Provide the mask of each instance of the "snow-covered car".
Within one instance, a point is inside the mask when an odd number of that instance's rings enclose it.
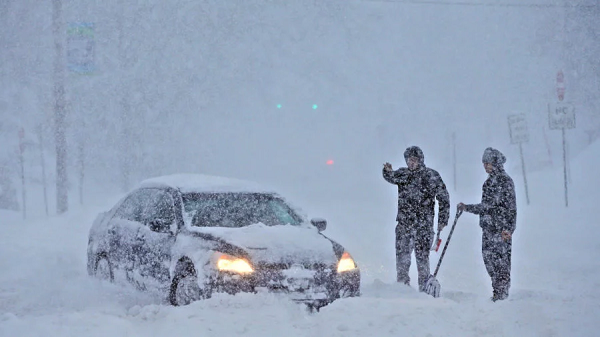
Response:
[[[254,183],[229,178],[200,175],[171,175],[146,180],[121,199],[112,209],[97,216],[89,232],[87,273],[113,281],[129,281],[142,290],[162,290],[172,305],[184,305],[196,300],[207,298],[218,292],[231,293],[265,291],[283,293],[293,299],[318,308],[340,298],[360,296],[360,271],[350,254],[339,244],[321,233],[326,227],[326,221],[320,218],[308,221],[277,193]]]

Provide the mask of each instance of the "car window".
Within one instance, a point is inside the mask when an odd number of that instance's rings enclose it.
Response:
[[[172,196],[166,191],[158,189],[147,189],[147,193],[143,196],[145,197],[144,208],[142,214],[142,222],[155,232],[167,233],[175,219],[174,204]]]
[[[138,222],[142,222],[142,214],[144,207],[144,203],[145,199],[143,190],[138,190],[129,195],[125,201],[119,207],[115,213],[115,217],[126,220]]]
[[[152,230],[158,232],[169,232],[170,227],[175,219],[174,204],[172,196],[167,192],[160,189],[151,188],[149,189],[141,189],[134,192],[126,199],[116,212],[115,216],[119,218],[142,223],[147,226]]]
[[[274,199],[268,202],[269,206],[277,218],[282,222],[288,224],[296,224],[298,219],[295,219],[289,207],[286,207],[282,200]]]
[[[274,197],[270,195],[257,193],[192,193],[182,195],[186,216],[191,219],[192,226],[209,227],[243,227],[258,223],[262,223],[269,226],[290,224],[293,225],[299,225],[302,221],[283,200]]]

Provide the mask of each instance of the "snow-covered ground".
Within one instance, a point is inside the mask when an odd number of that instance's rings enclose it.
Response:
[[[565,207],[561,167],[528,175],[531,204],[526,205],[521,176],[511,171],[518,190],[519,211],[513,250],[513,280],[510,299],[497,303],[490,302],[491,287],[480,256],[480,233],[476,216],[467,213],[460,218],[438,276],[442,286],[442,297],[437,299],[415,292],[416,270],[414,263],[411,267],[412,287],[394,284],[393,228],[394,186],[380,185],[393,190],[376,198],[361,198],[361,193],[339,193],[334,201],[315,199],[314,204],[303,204],[307,210],[317,210],[330,221],[326,232],[348,248],[363,270],[362,297],[340,300],[324,308],[318,313],[309,313],[301,306],[282,298],[267,294],[221,295],[183,307],[171,307],[159,296],[139,292],[131,288],[90,279],[86,272],[86,250],[88,230],[96,213],[110,206],[119,196],[105,197],[99,194],[93,204],[75,209],[65,215],[23,221],[19,213],[0,212],[0,336],[236,336],[596,336],[600,330],[598,315],[600,308],[600,229],[596,215],[600,193],[600,177],[594,173],[600,159],[600,144],[594,144],[571,163],[571,183],[569,187],[569,208]],[[451,192],[453,205],[460,201],[477,202],[480,187],[458,194]],[[485,177],[483,173],[474,178],[479,186]],[[434,268],[439,255],[433,252],[431,262]]]

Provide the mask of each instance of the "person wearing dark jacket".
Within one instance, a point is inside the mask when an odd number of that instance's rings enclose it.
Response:
[[[436,198],[438,202],[438,231],[442,230],[448,223],[449,213],[449,195],[442,179],[437,171],[425,166],[423,152],[418,146],[410,146],[403,154],[408,167],[403,167],[393,171],[391,163],[385,163],[383,169],[383,178],[388,182],[398,186],[398,207],[396,233],[396,259],[397,281],[410,285],[409,271],[411,262],[411,255],[414,248],[417,265],[419,291],[423,291],[427,278],[430,274],[429,261],[429,255],[434,233],[433,227],[434,223],[435,203]]]
[[[516,228],[516,218],[517,214],[515,190],[513,181],[503,168],[506,159],[504,155],[496,149],[489,147],[484,152],[482,160],[485,170],[489,175],[483,186],[481,203],[477,204],[466,205],[462,202],[458,204],[458,209],[479,215],[480,219],[479,224],[482,229],[482,253],[485,266],[492,282],[493,293],[492,301],[505,300],[509,296],[511,265],[512,243],[512,236]]]

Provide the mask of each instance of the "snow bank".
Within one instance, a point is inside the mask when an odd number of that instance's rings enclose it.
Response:
[[[594,336],[600,328],[596,313],[600,310],[600,246],[597,242],[600,232],[595,211],[600,197],[600,176],[591,173],[598,162],[598,144],[571,161],[571,172],[589,172],[572,176],[569,207],[565,207],[562,191],[562,167],[529,176],[531,204],[527,205],[524,198],[519,198],[517,230],[514,237],[511,297],[506,302],[490,303],[491,288],[480,254],[480,232],[476,216],[465,215],[459,221],[438,276],[442,286],[442,297],[436,299],[415,291],[416,267],[411,265],[412,287],[396,284],[394,280],[393,223],[386,217],[394,215],[381,200],[353,200],[341,195],[329,204],[327,235],[341,240],[361,267],[363,277],[362,296],[338,301],[311,315],[299,305],[272,294],[221,295],[183,307],[170,307],[162,296],[138,292],[131,287],[101,282],[87,277],[85,258],[88,232],[95,215],[109,204],[104,196],[97,196],[98,206],[75,209],[66,215],[42,220],[23,220],[15,213],[0,213],[0,336],[164,336],[196,334],[207,336],[397,336]],[[433,268],[440,254],[432,253],[431,262]],[[480,192],[462,191],[465,195]],[[452,195],[454,202],[462,196]]]

